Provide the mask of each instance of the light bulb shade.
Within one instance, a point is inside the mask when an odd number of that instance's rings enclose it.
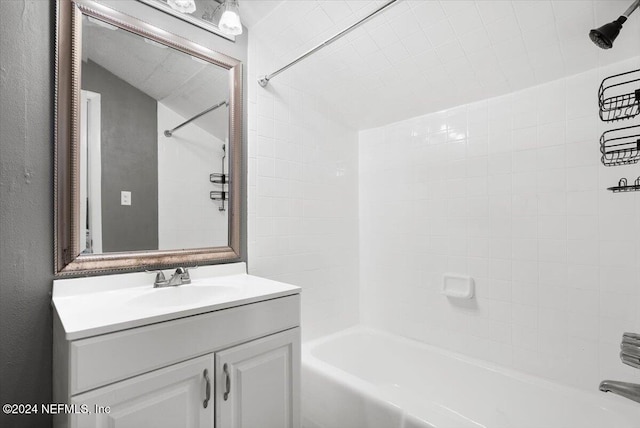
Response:
[[[218,26],[222,32],[226,34],[235,36],[239,35],[243,32],[239,14],[239,9],[237,0],[226,0],[222,7],[223,7],[223,12],[219,22]]]
[[[167,4],[173,9],[180,12],[185,13],[193,13],[196,9],[196,5],[194,0],[167,0]]]

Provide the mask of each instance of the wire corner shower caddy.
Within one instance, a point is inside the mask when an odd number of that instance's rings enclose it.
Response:
[[[640,114],[640,69],[609,76],[603,80],[598,90],[599,114],[602,121],[609,122],[633,118]]]
[[[601,83],[598,92],[599,117],[604,122],[611,122],[634,118],[640,114],[640,68],[604,78]],[[637,164],[640,160],[640,124],[605,131],[600,138],[601,162],[605,167]],[[607,190],[617,193],[640,191],[640,177],[632,184],[628,184],[627,178],[621,178],[617,186],[609,187]],[[635,1],[634,6],[638,7],[640,1]]]
[[[615,166],[636,164],[640,159],[640,125],[634,125],[632,126],[605,131],[600,138],[600,151],[602,155],[601,160],[604,166]]]
[[[221,173],[211,173],[209,177],[209,181],[214,184],[221,186],[221,190],[211,191],[209,195],[210,199],[214,201],[221,201],[221,205],[218,209],[221,211],[226,211],[225,202],[228,198],[228,192],[225,186],[229,184],[229,176],[225,172],[226,144],[223,144],[222,146]]]

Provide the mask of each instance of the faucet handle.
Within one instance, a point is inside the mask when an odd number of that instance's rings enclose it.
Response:
[[[163,271],[161,270],[154,270],[150,271],[145,269],[145,273],[150,274],[151,274],[155,273],[156,275],[154,283],[154,286],[156,286],[167,281]]]
[[[198,265],[190,268],[178,267],[175,272],[175,275],[180,275],[182,279],[182,284],[190,284],[191,282],[190,274],[189,273],[189,269],[197,269]]]

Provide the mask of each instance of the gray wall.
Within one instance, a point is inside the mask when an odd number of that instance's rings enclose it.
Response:
[[[0,363],[0,404],[51,402],[52,319],[50,296],[53,267],[52,165],[53,153],[52,124],[53,55],[52,45],[54,2],[0,0]],[[7,416],[0,413],[0,427],[45,427],[50,425],[50,418],[41,414],[34,416]]]
[[[157,101],[97,64],[90,60],[83,64],[81,88],[101,94],[101,150],[102,172],[102,232],[103,252],[110,252],[158,249],[158,178]],[[132,203],[129,207],[120,204],[121,191],[132,191]]]
[[[0,322],[0,403],[51,402],[52,316],[50,305],[50,294],[53,276],[53,201],[52,197],[53,129],[53,46],[55,22],[55,2],[38,0],[0,0]],[[153,24],[160,25],[197,42],[246,62],[247,56],[247,32],[234,44],[135,2],[115,2],[114,6],[121,4],[138,10],[138,15]],[[0,427],[50,427],[51,418],[42,415],[7,417],[0,412]],[[246,217],[244,212],[242,224],[246,232]],[[246,238],[243,243],[243,254],[246,254]],[[243,196],[246,200],[246,181]]]

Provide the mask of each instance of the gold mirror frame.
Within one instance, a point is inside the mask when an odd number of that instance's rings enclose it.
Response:
[[[242,150],[242,62],[95,2],[86,0],[57,0],[56,59],[54,141],[55,145],[54,164],[54,200],[55,254],[54,267],[56,276],[101,274],[111,272],[221,263],[241,260],[240,235]],[[80,213],[79,206],[79,118],[82,46],[82,15],[93,17],[115,26],[163,44],[228,70],[230,80],[229,167],[228,246],[177,250],[158,250],[109,253],[97,255],[80,255],[79,240]]]

